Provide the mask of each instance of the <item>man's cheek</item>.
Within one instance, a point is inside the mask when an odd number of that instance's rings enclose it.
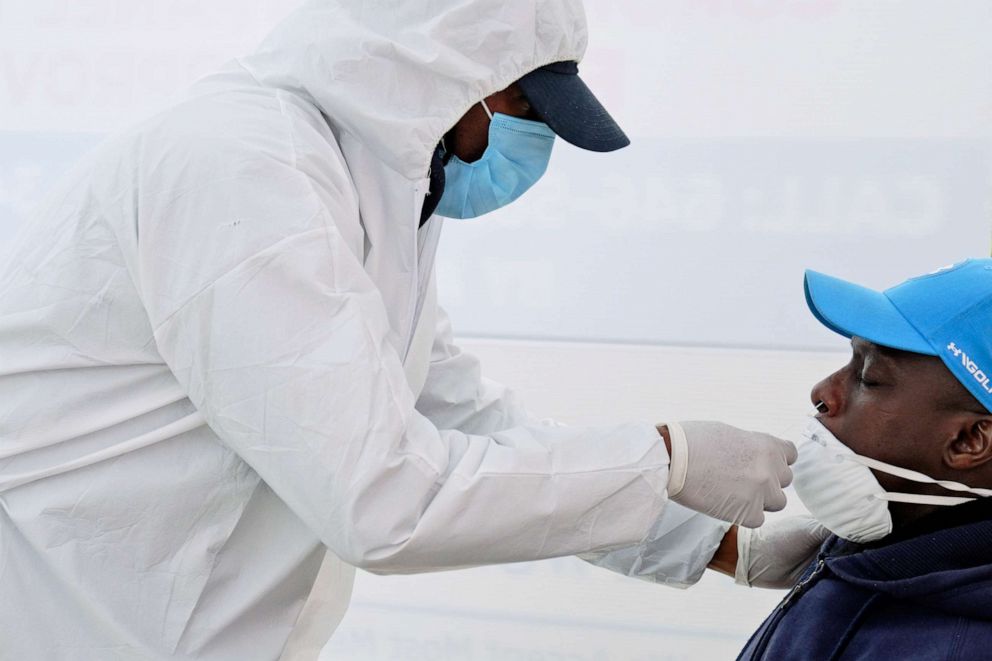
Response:
[[[869,430],[855,421],[845,420],[843,424],[837,424],[832,427],[825,424],[834,436],[842,443],[857,454],[868,456],[875,458],[873,453],[878,452],[872,441],[872,433],[864,433]]]

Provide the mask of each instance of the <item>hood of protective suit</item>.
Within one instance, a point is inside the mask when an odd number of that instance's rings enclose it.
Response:
[[[389,167],[410,180],[425,178],[434,148],[443,136],[474,104],[489,95],[503,89],[531,71],[551,62],[581,60],[587,44],[586,20],[580,0],[432,0],[424,3],[405,0],[310,0],[275,29],[254,54],[240,62],[263,86],[279,87],[303,96],[320,108],[335,131],[348,133]]]

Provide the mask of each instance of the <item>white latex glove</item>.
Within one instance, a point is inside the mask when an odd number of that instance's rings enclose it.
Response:
[[[792,473],[789,467],[798,457],[794,444],[763,433],[746,431],[722,423],[698,422],[667,423],[671,444],[671,455],[668,494],[673,501],[714,518],[752,528],[760,526],[764,520],[764,511],[779,511],[786,506],[786,498],[783,489],[792,482]]]
[[[788,589],[796,583],[804,570],[815,558],[820,546],[831,533],[812,517],[803,515],[783,518],[773,521],[755,530],[737,528],[737,547],[738,557],[735,575],[735,583],[754,587]]]

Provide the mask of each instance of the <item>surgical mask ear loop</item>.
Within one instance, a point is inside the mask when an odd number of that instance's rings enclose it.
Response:
[[[480,103],[487,115],[490,120],[491,120],[495,117],[486,103],[485,99],[481,99]],[[447,149],[443,135],[441,141],[442,150],[447,154]]]
[[[489,119],[491,120],[495,117],[491,111],[486,103],[485,99],[484,99],[480,101],[480,102]]]

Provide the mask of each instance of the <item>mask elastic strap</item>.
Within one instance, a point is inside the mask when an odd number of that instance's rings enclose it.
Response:
[[[480,101],[480,102],[486,113],[489,119],[491,120],[495,117],[491,111],[486,103],[485,99],[484,99]]]
[[[931,505],[941,505],[954,506],[969,502],[976,500],[976,498],[947,496],[915,494],[895,492],[884,492],[880,494],[874,494],[873,497],[879,500],[894,502]]]
[[[920,483],[937,485],[949,490],[973,494],[977,496],[986,497],[992,496],[992,489],[973,488],[958,482],[946,480],[938,480],[917,471],[895,466],[861,455],[852,454],[844,457],[868,468],[880,471],[901,478]],[[929,498],[954,498],[943,496],[925,496]],[[916,501],[898,501],[902,502],[918,502]],[[924,503],[928,504],[942,504],[940,503]]]

